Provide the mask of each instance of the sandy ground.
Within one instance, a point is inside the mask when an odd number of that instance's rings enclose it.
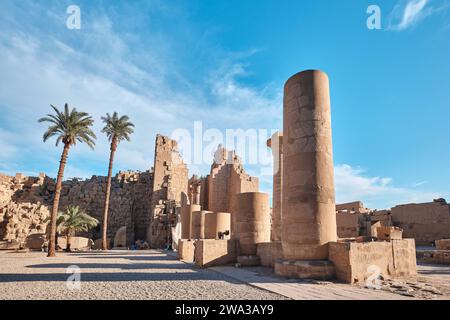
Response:
[[[37,299],[41,300],[52,299],[90,299],[94,300],[105,299],[162,299],[209,299],[224,300],[235,299],[239,300],[252,299],[257,300],[294,298],[298,295],[283,294],[280,290],[270,290],[270,285],[274,285],[279,289],[285,284],[287,293],[303,293],[292,290],[292,284],[276,281],[265,286],[251,286],[245,283],[238,277],[208,269],[203,269],[178,261],[174,256],[155,250],[146,251],[110,251],[106,253],[98,251],[79,253],[58,253],[57,258],[47,258],[45,253],[37,252],[18,253],[5,251],[0,251],[0,300],[9,299]],[[431,285],[439,289],[444,294],[439,298],[450,299],[450,266],[422,265],[418,266],[418,276],[417,281],[421,284]],[[380,292],[363,291],[364,295],[352,286],[336,284],[336,290],[342,293],[342,297],[350,297],[356,299],[364,298],[399,299],[399,295],[385,296]],[[303,284],[301,288],[306,299],[313,290],[316,297],[329,298],[330,286],[315,285],[310,288]],[[77,274],[72,272],[66,273],[71,266],[81,269],[79,287],[76,286],[77,282],[68,282],[67,279],[77,279]],[[265,275],[257,267],[258,274]],[[239,270],[231,270],[235,273]]]
[[[176,260],[172,257],[158,251],[132,252],[122,251],[75,253],[70,254],[58,253],[56,258],[46,258],[45,253],[37,252],[20,253],[0,252],[0,299],[37,299],[41,300],[52,299],[199,299],[215,299],[219,300],[236,299],[242,300],[249,299],[263,300],[268,299],[285,299],[283,296],[249,286],[224,275],[211,270],[200,269]],[[81,270],[81,286],[79,290],[71,283],[71,290],[67,285],[67,279],[75,274],[66,274],[67,268],[73,265],[78,266]]]

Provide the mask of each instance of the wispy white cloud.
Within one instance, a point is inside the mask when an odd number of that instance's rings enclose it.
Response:
[[[395,6],[393,10],[390,14],[388,19],[389,23],[387,30],[396,31],[402,31],[408,29],[414,28],[418,23],[422,21],[426,18],[437,13],[444,11],[450,7],[450,2],[442,0],[435,4],[432,0],[400,0]]]
[[[336,199],[338,203],[342,203],[360,200],[364,202],[367,206],[377,209],[389,208],[398,204],[409,203],[429,202],[437,198],[448,196],[447,193],[427,191],[418,189],[422,184],[418,184],[414,187],[403,187],[395,186],[392,178],[386,177],[371,177],[367,175],[366,171],[360,168],[355,168],[346,164],[335,166]]]
[[[123,143],[117,154],[116,170],[148,170],[152,165],[154,139],[157,133],[169,134],[176,128],[191,128],[194,120],[203,120],[206,126],[217,126],[220,130],[226,125],[231,128],[247,127],[264,128],[281,119],[280,105],[281,99],[276,89],[267,87],[260,89],[239,83],[238,79],[247,76],[242,60],[256,53],[252,48],[243,53],[211,52],[211,56],[218,56],[216,63],[202,72],[208,77],[199,83],[186,79],[179,63],[165,53],[175,51],[171,47],[174,40],[157,34],[144,39],[153,43],[151,52],[147,47],[137,47],[129,44],[138,42],[133,35],[116,33],[109,15],[99,13],[91,25],[84,23],[81,33],[65,31],[58,15],[50,8],[45,14],[36,8],[47,24],[29,25],[30,21],[34,22],[33,13],[16,8],[14,2],[7,2],[9,14],[24,22],[22,26],[14,23],[16,19],[0,20],[1,33],[0,38],[0,105],[3,121],[14,129],[12,133],[0,132],[1,148],[8,151],[9,159],[8,173],[24,170],[31,160],[27,156],[32,155],[36,162],[45,159],[45,163],[56,163],[49,175],[55,175],[60,150],[50,143],[44,144],[41,139],[44,126],[37,123],[37,118],[50,112],[49,104],[60,106],[67,102],[80,110],[87,111],[96,119],[95,129],[98,133],[101,128],[100,117],[107,112],[117,111],[128,114],[136,126],[131,143]],[[83,176],[103,173],[109,150],[107,139],[99,134],[95,151],[90,150],[81,144],[70,152],[70,167],[66,175]],[[261,113],[272,117],[260,117]],[[235,117],[238,109],[241,116]],[[20,156],[12,156],[19,151]]]

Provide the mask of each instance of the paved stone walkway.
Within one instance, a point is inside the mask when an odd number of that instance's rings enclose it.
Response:
[[[366,289],[346,284],[327,282],[304,281],[298,280],[287,280],[273,276],[266,275],[242,268],[238,268],[227,266],[210,268],[213,270],[238,280],[249,284],[255,287],[267,290],[295,300],[409,300],[413,298],[378,290]]]

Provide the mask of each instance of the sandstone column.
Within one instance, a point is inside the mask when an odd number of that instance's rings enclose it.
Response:
[[[201,185],[199,184],[198,183],[195,187],[195,196],[194,201],[195,201],[194,203],[198,205],[200,205],[201,191]]]
[[[211,211],[207,211],[203,210],[204,211],[196,211],[192,213],[192,221],[191,238],[194,239],[205,239],[206,216],[212,213]]]
[[[235,194],[235,207],[232,214],[232,239],[238,240],[238,262],[244,265],[255,265],[259,264],[259,260],[257,256],[257,243],[270,242],[270,216],[269,195],[265,193],[254,192],[248,193]]]
[[[219,239],[218,234],[220,232],[230,231],[231,217],[231,213],[217,212],[211,212],[206,214],[205,219],[205,239]]]
[[[272,213],[271,237],[271,241],[281,241],[281,226],[282,204],[282,181],[283,159],[282,145],[283,143],[283,132],[276,132],[267,142],[267,146],[272,149],[274,167],[273,178],[273,190]]]
[[[286,82],[284,90],[283,184],[282,217],[282,242],[283,256],[285,260],[323,260],[328,258],[328,243],[337,240],[332,142],[329,85],[329,80],[325,73],[315,70],[308,70],[294,75]]]
[[[181,212],[181,238],[184,239],[191,239],[192,231],[192,223],[193,217],[192,219],[193,212],[200,211],[201,209],[200,205],[194,204],[190,204],[192,205],[186,205],[182,207]]]

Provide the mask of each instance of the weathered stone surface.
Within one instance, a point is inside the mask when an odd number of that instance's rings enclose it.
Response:
[[[73,250],[89,250],[94,246],[94,242],[91,239],[83,237],[71,237],[70,242],[70,249]],[[65,250],[67,247],[67,237],[63,237],[59,236],[57,242],[59,249]]]
[[[337,233],[339,238],[347,238],[358,237],[360,234],[360,226],[359,221],[360,217],[357,213],[338,212],[336,216],[337,228]]]
[[[207,178],[208,202],[206,207],[202,202],[202,208],[215,212],[232,212],[233,205],[232,202],[234,198],[233,196],[239,193],[251,192],[255,192],[259,191],[259,182],[258,178],[253,177],[247,174],[244,169],[241,161],[234,151],[229,151],[220,146],[217,151],[216,151],[210,173]]]
[[[25,243],[25,248],[32,250],[42,250],[47,240],[46,239],[46,235],[44,234],[32,234],[28,236]]]
[[[273,176],[273,190],[272,211],[271,234],[271,241],[281,241],[281,233],[282,199],[282,188],[283,180],[282,182],[283,164],[283,132],[276,132],[267,142],[267,144],[272,150],[274,164],[273,165],[274,169]]]
[[[188,262],[194,262],[194,252],[195,248],[194,245],[194,241],[185,239],[180,239],[178,245],[178,258],[183,261]]]
[[[260,259],[261,265],[267,267],[271,267],[273,268],[277,260],[282,259],[282,248],[281,241],[277,241],[273,242],[257,243],[257,255]]]
[[[380,274],[385,278],[404,277],[414,277],[417,273],[416,265],[415,244],[414,239],[406,239],[402,240],[393,240],[390,242],[373,242],[357,243],[353,242],[341,243],[340,242],[330,243],[330,249],[329,258],[335,266],[337,278],[348,283],[363,283],[378,270]]]
[[[450,250],[450,239],[440,239],[435,241],[436,249],[439,250]]]
[[[228,231],[229,234],[231,228],[231,214],[223,212],[210,212],[206,214],[204,222],[205,224],[205,239],[215,239],[219,240],[219,233],[224,233]],[[224,236],[224,239],[229,239],[229,236]]]
[[[257,243],[270,242],[270,218],[269,195],[265,193],[252,192],[248,193],[241,193],[234,196],[235,200],[234,201],[235,207],[233,208],[231,234],[233,239],[238,240],[238,255],[256,255],[257,251]]]
[[[205,240],[200,240],[195,242],[195,265],[202,267],[209,267],[213,266],[230,264],[235,262],[237,257],[237,252],[236,248],[237,244],[235,240],[211,240],[207,239]]]
[[[391,213],[393,225],[403,229],[403,237],[408,238],[415,238],[417,245],[423,245],[428,246],[434,244],[435,240],[450,238],[450,206],[443,202],[430,202],[432,203],[399,205],[391,209]]]
[[[241,266],[245,267],[245,266],[249,267],[254,266],[259,266],[261,263],[260,258],[256,255],[245,255],[243,256],[238,256],[237,259],[237,263]]]
[[[275,270],[276,274],[286,277],[291,278],[309,279],[322,280],[329,280],[335,278],[335,269],[333,263],[327,260],[309,260],[311,261],[303,260],[279,260],[275,262]]]
[[[127,243],[126,234],[127,233],[126,231],[127,227],[125,226],[124,226],[120,228],[119,229],[116,233],[114,239],[114,247],[126,247]]]
[[[378,227],[377,230],[377,238],[379,241],[383,241],[400,240],[402,239],[403,230],[397,227]]]
[[[155,155],[155,170],[145,172],[119,172],[112,180],[108,225],[108,238],[112,240],[120,227],[126,226],[126,241],[129,246],[137,240],[150,240],[154,247],[163,247],[168,240],[167,231],[174,225],[182,203],[187,194],[188,174],[186,165],[182,162],[181,157],[176,150],[176,142],[166,137],[158,135],[156,140]],[[48,222],[55,185],[55,181],[42,174],[37,177],[27,177],[21,174],[11,177],[0,174],[0,240],[16,240],[23,244],[29,235],[35,233],[45,233]],[[94,176],[86,180],[76,178],[63,182],[59,209],[64,210],[70,205],[79,206],[89,214],[101,222],[103,218],[103,210],[106,187],[106,177]],[[98,238],[101,230],[100,226],[88,233],[80,235]]]
[[[201,206],[196,204],[189,204],[191,205],[186,205],[182,207],[181,212],[181,238],[184,239],[191,239],[192,235],[192,228],[193,212],[197,212],[201,211]]]
[[[425,263],[450,265],[450,250],[417,250],[416,255],[418,261]]]
[[[283,162],[282,241],[284,260],[316,260],[328,259],[328,243],[337,240],[333,156],[331,130],[331,115],[328,77],[324,72],[313,70],[308,70],[294,75],[286,82],[284,91]]]

